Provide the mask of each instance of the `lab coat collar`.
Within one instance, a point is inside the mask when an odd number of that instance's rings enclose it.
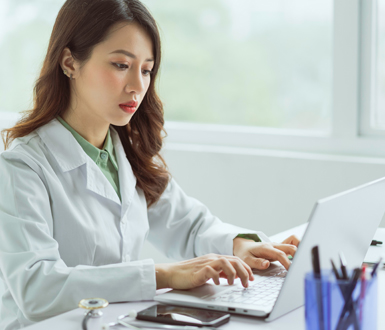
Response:
[[[136,184],[137,180],[132,170],[132,168],[126,156],[125,151],[118,134],[116,130],[112,127],[110,127],[110,131],[112,140],[114,145],[115,152],[118,164],[118,168],[119,182],[122,204],[121,217],[123,218],[128,210],[133,200],[136,189]]]
[[[120,190],[122,200],[122,204],[113,187],[94,162],[87,155],[73,136],[71,132],[66,129],[57,119],[53,119],[52,121],[37,129],[38,134],[54,157],[63,172],[67,172],[86,164],[87,172],[87,189],[95,193],[111,200],[122,206],[121,212],[122,218],[127,211],[132,201],[136,187],[136,178],[133,173],[120,140],[118,133],[111,127],[111,136],[117,158]]]
[[[71,132],[64,127],[57,119],[53,119],[53,120],[37,129],[38,134],[57,161],[59,166],[63,172],[67,172],[79,167],[87,162],[87,155],[73,136]]]

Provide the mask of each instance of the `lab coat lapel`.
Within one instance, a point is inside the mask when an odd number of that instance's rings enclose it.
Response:
[[[130,164],[127,158],[122,144],[119,137],[118,133],[111,127],[111,135],[115,150],[119,170],[118,170],[120,190],[121,195],[122,203],[121,217],[123,218],[126,214],[132,202],[136,188],[136,177],[135,177]]]
[[[87,189],[91,191],[120,205],[121,205],[121,201],[120,201],[118,196],[111,184],[93,160],[89,158],[86,163],[87,183]]]
[[[50,122],[36,130],[54,157],[63,172],[67,172],[79,168],[85,164],[86,168],[86,188],[91,191],[103,197],[111,200],[120,205],[121,205],[119,198],[111,184],[95,163],[85,152],[73,136],[71,132],[66,129],[56,118]]]

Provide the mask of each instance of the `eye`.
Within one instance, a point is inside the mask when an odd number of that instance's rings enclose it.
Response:
[[[151,70],[143,70],[143,74],[146,76],[152,75],[153,71]]]
[[[128,68],[128,65],[124,64],[116,63],[111,63],[118,68],[118,69],[123,70]]]

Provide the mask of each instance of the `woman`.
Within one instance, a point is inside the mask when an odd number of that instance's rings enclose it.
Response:
[[[270,261],[278,260],[287,268],[291,265],[287,255],[294,255],[299,241],[292,236],[280,244],[272,243],[261,233],[223,223],[211,214],[206,207],[196,200],[187,196],[170,176],[160,154],[164,121],[162,104],[155,91],[155,82],[161,59],[160,37],[154,19],[138,0],[67,0],[58,14],[40,76],[34,90],[34,108],[15,126],[3,132],[6,150],[0,156],[0,224],[2,229],[0,243],[0,269],[6,288],[2,301],[0,328],[8,330],[20,328],[75,308],[82,298],[100,296],[111,302],[152,299],[156,289],[168,287],[186,289],[201,285],[211,278],[218,285],[220,276],[226,278],[231,285],[238,276],[246,288],[253,277],[251,268],[267,269]],[[153,260],[138,260],[143,243],[146,237],[171,258],[190,260],[166,264],[154,264]]]

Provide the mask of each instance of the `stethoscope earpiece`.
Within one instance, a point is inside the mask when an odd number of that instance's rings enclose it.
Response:
[[[128,316],[131,318],[136,318],[137,316],[137,311],[135,310],[131,310],[130,312],[129,310]]]

